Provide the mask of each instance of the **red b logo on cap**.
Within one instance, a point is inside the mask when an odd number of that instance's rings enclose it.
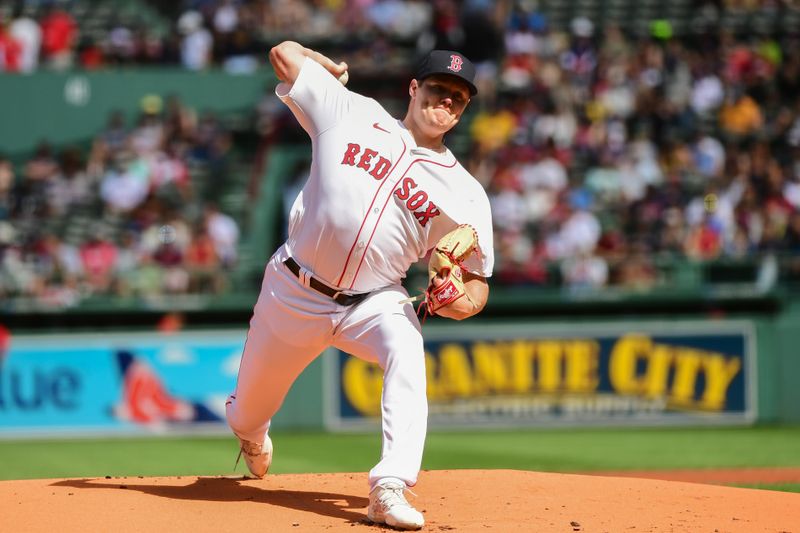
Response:
[[[460,56],[453,54],[455,55],[451,55],[451,62],[448,69],[454,72],[458,72],[462,69],[463,60]]]

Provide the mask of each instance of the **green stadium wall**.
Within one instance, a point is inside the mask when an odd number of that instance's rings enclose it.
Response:
[[[82,142],[95,136],[106,125],[110,111],[121,110],[129,121],[141,112],[142,99],[149,95],[158,95],[164,100],[171,95],[176,95],[184,103],[200,112],[207,110],[226,112],[251,109],[263,93],[274,85],[274,75],[265,69],[246,75],[232,75],[219,70],[197,73],[176,69],[122,69],[94,72],[73,71],[66,73],[44,72],[27,75],[5,75],[0,77],[0,151],[13,156],[25,156],[43,139],[55,146]]]

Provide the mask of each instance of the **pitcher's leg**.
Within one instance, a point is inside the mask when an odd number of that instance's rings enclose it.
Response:
[[[259,444],[263,442],[271,419],[276,414],[291,386],[299,375],[324,348],[323,344],[301,345],[286,342],[281,336],[274,333],[269,325],[256,323],[254,316],[248,335],[243,354],[235,391],[230,395],[226,404],[226,414],[229,425],[235,434],[242,439]]]
[[[400,288],[385,290],[371,296],[357,307],[345,320],[334,341],[334,346],[365,360],[378,363],[384,370],[381,414],[382,418],[383,442],[380,462],[370,471],[369,478],[371,486],[383,479],[392,478],[401,480],[410,487],[416,483],[421,464],[427,428],[427,415],[426,378],[423,343],[419,322],[411,304],[400,305],[399,301],[408,296]]]
[[[242,439],[259,444],[264,441],[271,419],[279,409],[289,389],[303,369],[328,346],[332,337],[331,319],[323,311],[336,306],[325,297],[308,288],[302,287],[295,278],[285,272],[285,267],[273,258],[267,266],[263,286],[252,317],[239,370],[236,388],[229,398],[225,408],[229,425],[236,435]]]

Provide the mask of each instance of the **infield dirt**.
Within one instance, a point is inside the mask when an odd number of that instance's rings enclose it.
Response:
[[[641,478],[543,473],[506,470],[424,471],[409,501],[426,515],[425,531],[489,532],[685,532],[800,533],[800,494]],[[197,531],[322,532],[386,530],[366,522],[366,474],[305,474],[268,476],[262,480],[234,477],[108,478],[10,481],[0,482],[0,530],[12,532],[72,532],[170,532]]]

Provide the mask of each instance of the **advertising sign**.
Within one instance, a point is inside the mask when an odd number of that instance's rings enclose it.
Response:
[[[224,401],[234,388],[245,336],[243,332],[217,332],[162,334],[154,333],[139,334],[14,336],[0,363],[0,436],[43,433],[106,433],[184,430],[210,424],[224,425]]]
[[[506,325],[451,328],[425,331],[425,357],[430,426],[527,425],[649,423],[751,423],[756,416],[755,342],[753,326],[748,322],[681,323],[645,324]],[[378,367],[338,351],[330,368],[330,407],[327,418],[328,427],[335,429],[357,428],[379,422],[382,373]]]

